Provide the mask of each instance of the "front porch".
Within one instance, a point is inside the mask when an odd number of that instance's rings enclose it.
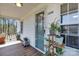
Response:
[[[66,8],[67,4],[31,4],[31,3],[29,4],[23,4],[23,7],[21,8],[14,6],[14,4],[1,4],[1,7],[0,5],[2,12],[1,10],[2,14],[0,15],[2,15],[0,19],[0,25],[1,23],[0,30],[0,34],[3,34],[4,32],[4,35],[1,35],[5,37],[5,44],[0,45],[0,56],[45,56],[46,50],[47,50],[45,46],[45,45],[49,43],[45,40],[48,39],[49,39],[50,32],[50,28],[51,24],[55,22],[55,20],[59,20],[57,21],[60,22],[60,27],[62,27],[62,33],[59,35],[61,36],[65,39],[62,40],[65,42],[62,42],[64,46],[63,51],[62,57],[63,56],[79,56],[79,49],[75,49],[78,48],[79,48],[79,20],[78,20],[79,10],[78,11],[79,7],[78,6],[79,4],[68,4],[68,6],[70,6],[72,7],[71,8],[67,10],[63,10],[68,8]],[[17,37],[17,33],[18,34],[20,35],[20,39],[23,40],[24,38],[28,38],[29,42],[30,42],[30,46],[26,47],[22,46],[22,42],[18,41],[16,37]],[[20,24],[17,25],[17,21],[16,23],[17,17]],[[12,17],[14,18],[5,18],[8,16]],[[62,9],[62,13],[61,11],[61,7],[62,7],[63,11]],[[7,9],[10,11],[10,12],[7,11]],[[6,15],[6,17],[2,17],[4,16]],[[13,19],[12,20],[12,21],[9,20]],[[66,29],[66,31],[63,30]],[[72,46],[70,47],[69,47],[67,46]],[[14,9],[9,9],[12,8]],[[76,20],[77,20],[77,21],[73,21]],[[73,47],[74,48],[70,48],[72,47]],[[62,6],[60,5],[64,5]],[[74,5],[74,6],[73,6],[71,5]],[[4,9],[5,7],[5,11]],[[6,13],[8,12],[8,14]],[[13,29],[12,27],[13,25]],[[77,6],[75,7],[74,7],[75,6]],[[75,25],[76,24],[78,25]]]

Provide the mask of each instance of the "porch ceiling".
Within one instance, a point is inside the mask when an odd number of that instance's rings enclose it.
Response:
[[[23,3],[23,6],[22,7],[18,7],[14,4],[16,3],[0,3],[0,15],[5,16],[17,18],[19,19],[29,12],[35,7],[40,4],[37,3]]]

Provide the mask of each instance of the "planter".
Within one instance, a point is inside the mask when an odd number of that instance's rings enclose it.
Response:
[[[55,40],[57,44],[58,43],[60,45],[64,44],[63,43],[63,37],[59,36],[57,36]]]

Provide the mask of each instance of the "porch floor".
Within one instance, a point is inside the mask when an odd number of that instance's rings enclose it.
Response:
[[[65,46],[63,56],[79,56],[79,49],[77,49]]]
[[[43,54],[34,48],[30,46],[28,47],[23,47],[21,43],[19,43],[17,44],[5,47],[0,48],[0,56],[42,56]]]

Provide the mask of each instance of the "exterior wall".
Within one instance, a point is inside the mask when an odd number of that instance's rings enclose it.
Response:
[[[46,34],[45,32],[45,38],[49,37],[47,36],[49,33],[49,29],[50,25],[56,17],[56,19],[59,19],[60,17],[60,4],[47,4],[47,5],[42,7],[41,9],[41,7],[37,9],[36,10],[35,12],[30,15],[28,16],[30,17],[25,18],[23,22],[24,22],[23,27],[23,32],[22,36],[24,37],[28,37],[26,38],[30,39],[30,42],[33,47],[35,47],[35,14],[40,12],[40,11],[44,10],[45,14],[45,22],[44,20],[45,24],[44,22],[45,25],[44,26]],[[52,10],[54,12],[48,15],[48,12],[49,14]],[[46,44],[46,41],[44,41],[44,44]],[[45,48],[45,50],[46,50],[46,49]]]
[[[27,37],[29,39],[32,46],[35,47],[35,18],[36,17],[32,16],[26,20],[23,21],[23,33],[22,37]]]

